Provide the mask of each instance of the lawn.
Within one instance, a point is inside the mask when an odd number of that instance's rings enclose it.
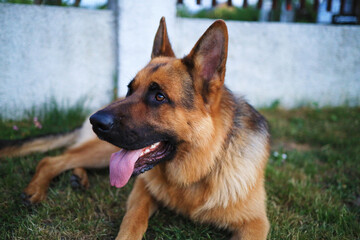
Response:
[[[268,214],[271,224],[269,239],[360,239],[360,108],[338,107],[336,108],[300,108],[292,110],[285,110],[278,108],[260,109],[270,122],[272,137],[272,151],[266,173],[266,187],[268,195]],[[89,171],[90,188],[86,190],[73,190],[70,185],[71,172],[67,172],[54,179],[50,187],[47,200],[33,207],[27,207],[22,204],[19,195],[31,178],[37,163],[45,154],[33,154],[25,157],[0,159],[0,239],[113,239],[116,235],[125,210],[125,202],[132,186],[133,180],[125,187],[121,189],[110,187],[107,169]],[[143,239],[229,239],[229,233],[216,229],[209,225],[196,224],[166,209],[161,209],[150,219],[149,228]],[[69,130],[80,125],[85,115],[80,111],[68,111],[67,114],[60,114],[55,123],[54,117],[44,114],[37,119],[42,125],[41,129],[34,124],[34,114],[26,120],[20,122],[0,121],[0,139],[14,139]],[[51,155],[61,154],[63,148],[46,154]],[[60,115],[67,115],[66,119],[58,119]],[[18,130],[12,129],[15,124]]]

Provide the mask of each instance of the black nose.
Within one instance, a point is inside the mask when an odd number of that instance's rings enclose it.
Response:
[[[102,133],[106,133],[110,132],[114,124],[114,118],[112,114],[108,112],[102,111],[98,111],[90,117],[90,122],[93,126],[93,129],[97,134]]]

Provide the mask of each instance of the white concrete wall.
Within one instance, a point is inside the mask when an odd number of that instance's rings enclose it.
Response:
[[[294,107],[305,104],[317,103],[321,106],[327,105],[360,104],[360,28],[356,26],[334,26],[305,24],[258,23],[227,21],[229,33],[229,52],[225,84],[238,95],[244,95],[254,106],[268,106],[278,99],[283,107]],[[131,1],[121,0],[120,5],[120,58],[119,91],[121,96],[127,92],[126,85],[135,75],[150,59],[153,39],[161,16],[166,17],[170,39],[177,57],[181,57],[188,53],[201,35],[214,20],[175,18],[175,1],[151,1],[143,0]]]
[[[118,79],[119,95],[125,95],[127,84],[150,59],[153,39],[162,15],[166,17],[170,39],[177,57],[181,57],[188,53],[197,40],[214,20],[186,19],[176,17],[176,0],[118,0],[118,19],[113,12],[105,10],[98,11],[70,8],[0,4],[0,114],[9,118],[20,118],[23,112],[35,106],[40,106],[51,98],[55,98],[60,104],[72,105],[82,98],[86,98],[88,107],[95,109],[109,102],[112,95],[113,79],[117,72]],[[339,105],[347,103],[360,105],[360,26],[333,26],[305,24],[255,23],[227,21],[230,39],[226,83],[236,94],[243,95],[255,106],[266,106],[278,99],[284,107],[293,107],[314,102],[320,105]],[[115,31],[116,24],[120,30]]]
[[[92,109],[96,109],[110,101],[113,89],[113,79],[116,73],[115,50],[114,17],[112,11],[95,11],[71,8],[22,5],[10,4],[0,4],[0,114],[8,118],[20,118],[23,112],[35,106],[39,106],[53,98],[62,106],[71,106],[81,99],[86,99],[87,106]]]

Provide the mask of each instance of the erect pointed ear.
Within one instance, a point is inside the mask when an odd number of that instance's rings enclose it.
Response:
[[[226,60],[227,60],[228,37],[227,28],[225,22],[221,20],[218,20],[212,24],[200,38],[191,51],[189,55],[182,59],[183,63],[188,67],[194,76],[195,86],[199,87],[206,101],[206,96],[220,89],[224,82]]]
[[[168,36],[165,19],[166,18],[162,17],[155,37],[154,40],[151,58],[156,58],[154,57],[162,56],[175,57],[175,55],[171,47],[171,45]]]

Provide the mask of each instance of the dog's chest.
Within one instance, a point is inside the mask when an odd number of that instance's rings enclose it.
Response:
[[[164,179],[161,175],[155,174],[151,171],[147,174],[143,174],[142,176],[146,182],[147,189],[154,198],[160,203],[165,206],[178,212],[186,215],[190,215],[206,202],[208,194],[207,193],[206,188],[203,184],[199,184],[185,187],[181,187],[170,183]]]

